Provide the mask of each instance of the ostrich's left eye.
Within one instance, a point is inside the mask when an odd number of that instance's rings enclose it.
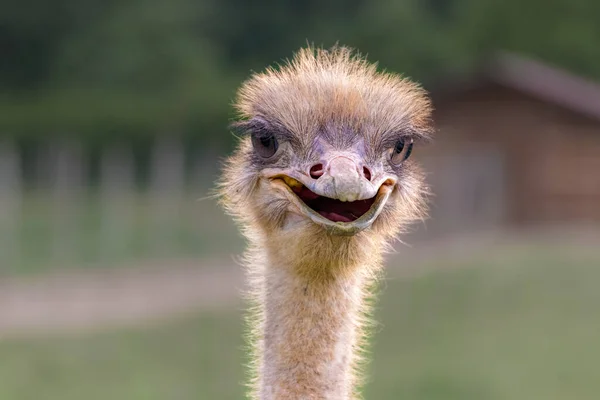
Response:
[[[409,138],[400,139],[390,151],[390,162],[394,165],[398,166],[399,165],[410,157],[412,151],[413,145],[413,140]]]
[[[279,146],[277,140],[275,136],[271,134],[261,136],[253,134],[251,138],[252,140],[253,147],[260,157],[267,159],[272,157],[277,151]]]

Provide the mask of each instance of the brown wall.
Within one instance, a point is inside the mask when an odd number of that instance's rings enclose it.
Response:
[[[436,99],[435,120],[439,131],[435,143],[421,151],[432,175],[443,173],[439,168],[445,168],[430,160],[454,154],[459,159],[463,159],[474,152],[501,156],[504,174],[502,180],[496,183],[503,186],[505,220],[509,222],[549,222],[600,221],[600,121],[595,121],[525,95],[513,90],[490,84],[485,87]]]

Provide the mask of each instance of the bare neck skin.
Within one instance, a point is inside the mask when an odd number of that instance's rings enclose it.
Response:
[[[256,350],[259,359],[256,398],[263,400],[304,399],[343,400],[355,399],[357,362],[359,358],[358,346],[363,336],[362,327],[365,311],[365,299],[368,285],[373,282],[373,278],[368,278],[364,266],[353,268],[334,268],[326,261],[311,260],[310,265],[292,261],[297,257],[280,256],[268,257],[260,274],[257,293],[261,312]]]

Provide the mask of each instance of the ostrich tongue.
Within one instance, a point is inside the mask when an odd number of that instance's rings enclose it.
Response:
[[[303,185],[302,186],[293,188],[294,193],[309,207],[324,217],[334,222],[351,222],[356,220],[366,213],[371,207],[375,201],[375,197],[369,199],[359,200],[351,202],[345,202],[335,199],[318,195]]]

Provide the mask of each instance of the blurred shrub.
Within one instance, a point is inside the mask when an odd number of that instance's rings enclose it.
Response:
[[[237,85],[250,72],[290,56],[293,50],[308,43],[329,46],[337,42],[359,48],[388,69],[401,71],[424,82],[449,70],[465,70],[491,50],[500,48],[532,54],[592,77],[600,77],[600,26],[596,22],[600,4],[594,0],[429,0],[425,1],[359,0],[322,2],[317,0],[227,0],[170,0],[105,0],[23,0],[1,4],[0,16],[0,135],[34,136],[79,135],[97,141],[176,131],[212,146],[228,144],[232,136],[226,133],[227,118],[233,116],[230,105]]]

